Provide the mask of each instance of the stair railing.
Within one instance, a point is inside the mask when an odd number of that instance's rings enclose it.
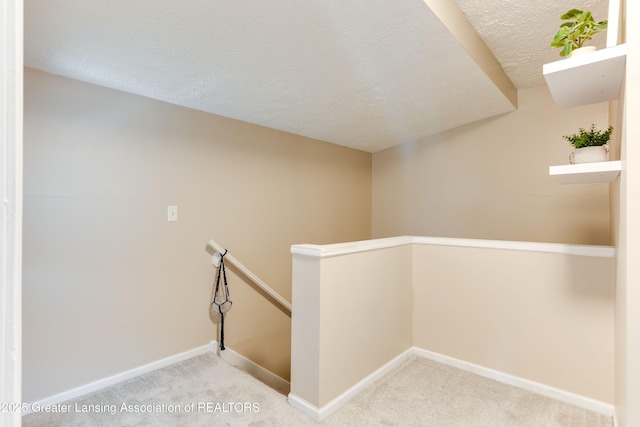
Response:
[[[210,240],[207,245],[217,251],[217,254],[214,254],[212,263],[217,267],[218,266],[220,254],[225,254],[225,261],[233,265],[245,276],[276,302],[284,311],[289,316],[291,316],[292,306],[288,301],[258,277],[239,261],[231,255],[219,244],[213,240]],[[218,255],[217,262],[216,261],[216,255]]]

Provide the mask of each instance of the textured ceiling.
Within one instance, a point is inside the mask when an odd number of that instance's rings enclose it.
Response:
[[[456,3],[495,56],[516,87],[520,89],[546,84],[542,75],[542,65],[562,59],[559,55],[559,49],[550,48],[549,45],[561,22],[560,16],[569,10],[575,8],[591,11],[597,21],[606,20],[608,13],[608,0],[476,0],[455,0]],[[600,48],[604,48],[606,43],[606,32],[596,34],[592,43]]]
[[[245,2],[234,0],[25,0],[25,65],[40,70],[288,132],[372,152],[417,139],[451,128],[514,110],[512,103],[451,31],[426,4],[440,0],[352,1],[328,0]],[[559,15],[573,6],[566,0],[455,0],[496,57],[517,88],[543,84],[541,65],[560,58],[547,46],[559,22]],[[605,19],[607,2],[581,1]]]

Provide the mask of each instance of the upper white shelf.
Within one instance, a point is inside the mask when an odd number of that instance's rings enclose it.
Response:
[[[625,43],[586,54],[569,58],[543,65],[543,74],[552,95],[557,106],[561,108],[568,108],[612,100],[618,98],[625,66],[627,48]]]
[[[564,184],[589,183],[598,182],[607,182],[614,181],[620,173],[622,165],[620,160],[614,161],[565,165],[553,166],[549,166],[549,175],[554,176],[559,183]]]

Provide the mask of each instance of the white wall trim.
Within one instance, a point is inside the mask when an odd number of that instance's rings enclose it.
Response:
[[[214,352],[224,360],[230,364],[238,368],[256,378],[264,383],[268,386],[278,391],[284,395],[288,395],[290,390],[290,383],[284,379],[242,355],[227,347],[226,347],[224,351],[220,351],[217,341],[212,341],[211,344],[212,351]]]
[[[22,331],[22,206],[23,180],[22,175],[23,142],[23,0],[6,0],[0,7],[0,198],[2,202],[0,206],[0,378],[0,402],[9,403],[20,403],[22,391],[21,373],[22,369],[21,353]],[[20,425],[20,415],[18,411],[0,411],[0,426]]]
[[[615,248],[610,246],[561,244],[557,243],[491,240],[453,238],[431,237],[422,237],[416,236],[412,238],[414,244],[464,247],[521,251],[552,253],[568,255],[598,257],[613,258],[615,254]]]
[[[394,237],[333,244],[321,245],[307,244],[293,245],[290,253],[299,255],[322,258],[334,257],[343,255],[376,250],[412,244],[412,236],[398,236]]]
[[[579,395],[543,384],[532,381],[491,369],[455,358],[430,351],[414,347],[412,352],[416,355],[466,371],[510,385],[535,393],[560,401],[570,404],[610,417],[614,418],[614,406],[597,400]]]
[[[214,347],[210,343],[175,355],[173,355],[147,364],[106,378],[101,379],[79,387],[27,404],[27,411],[22,414],[25,415],[31,413],[34,404],[38,404],[41,406],[58,404],[105,388],[139,376],[156,370],[213,351]]]
[[[291,254],[320,258],[327,258],[400,246],[412,244],[446,246],[492,249],[549,253],[580,256],[613,258],[615,254],[615,248],[610,246],[584,245],[579,245],[552,243],[492,240],[455,238],[419,236],[399,236],[387,238],[325,245],[301,244],[291,246]]]
[[[560,401],[583,408],[587,410],[613,418],[615,423],[615,411],[613,405],[556,388],[491,369],[455,358],[416,347],[412,347],[401,354],[368,376],[321,408],[317,407],[296,395],[289,393],[288,400],[291,405],[304,413],[318,423],[326,418],[390,371],[414,355],[428,359],[510,385]]]
[[[291,406],[300,411],[309,417],[314,421],[319,422],[320,420],[320,412],[318,408],[304,399],[294,394],[289,393],[288,397],[288,401]]]
[[[411,347],[378,369],[335,398],[325,405],[319,408],[296,395],[290,393],[288,397],[290,404],[310,417],[315,421],[320,422],[344,405],[364,390],[396,367],[400,365],[410,358],[413,354],[413,350]]]
[[[289,392],[290,386],[289,382],[238,353],[228,348],[223,351],[219,351],[218,344],[215,340],[208,344],[152,362],[148,364],[105,378],[31,403],[27,403],[26,410],[23,415],[31,414],[34,403],[42,406],[59,404],[108,387],[145,374],[189,359],[209,352],[213,352],[230,364],[242,370],[285,395]]]
[[[322,421],[389,372],[406,361],[413,355],[422,357],[529,391],[592,411],[615,419],[614,406],[600,401],[491,369],[455,358],[413,346],[394,358],[322,407],[318,408],[295,394],[289,393],[288,400],[291,405],[304,413],[317,422]],[[46,405],[53,405],[65,402],[176,363],[210,352],[216,353],[227,362],[247,372],[262,381],[268,386],[282,391],[288,389],[290,383],[236,352],[227,348],[223,353],[218,350],[216,340],[208,344],[81,386],[28,404],[23,416],[29,414],[33,404]]]

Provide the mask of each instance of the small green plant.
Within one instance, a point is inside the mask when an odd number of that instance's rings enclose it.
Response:
[[[596,23],[590,11],[584,11],[577,9],[572,9],[561,16],[561,19],[567,21],[560,25],[560,29],[556,34],[550,46],[556,48],[562,48],[560,56],[569,56],[573,50],[583,47],[584,42],[591,40],[592,36],[606,29],[608,24],[607,19]]]
[[[605,145],[609,140],[613,129],[610,125],[605,132],[596,129],[593,123],[591,127],[588,131],[580,127],[578,132],[572,135],[563,135],[563,137],[571,143],[576,149],[591,146],[600,146]]]

